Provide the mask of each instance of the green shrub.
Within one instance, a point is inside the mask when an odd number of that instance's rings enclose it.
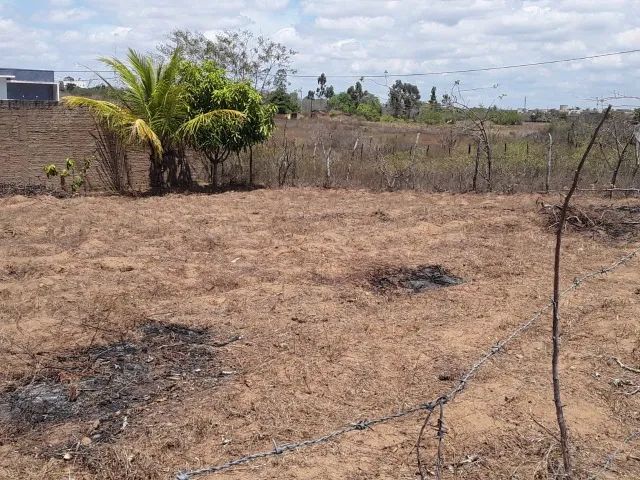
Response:
[[[84,184],[87,172],[90,167],[92,159],[84,159],[82,167],[78,170],[76,170],[76,161],[68,157],[65,161],[65,168],[59,172],[55,164],[44,165],[43,170],[47,177],[48,178],[59,176],[60,180],[60,183],[62,190],[67,191],[67,185],[66,181],[67,177],[71,177],[71,192],[75,195],[82,186]]]
[[[355,113],[356,108],[354,102],[350,96],[345,92],[341,92],[328,99],[327,103],[328,107],[332,110],[337,110],[346,113],[350,114]]]
[[[367,103],[363,103],[358,106],[356,110],[356,115],[365,119],[369,121],[380,121],[382,113],[382,109],[380,103],[369,102]]]
[[[494,123],[498,125],[518,125],[522,123],[522,119],[520,114],[515,110],[500,110],[496,109],[491,111],[489,115],[489,119]]]
[[[439,109],[434,108],[430,105],[424,105],[421,109],[417,119],[418,122],[423,123],[430,125],[439,125],[444,123],[444,117],[442,111]]]
[[[379,121],[387,123],[392,123],[401,122],[402,120],[391,115],[387,114],[382,114]]]

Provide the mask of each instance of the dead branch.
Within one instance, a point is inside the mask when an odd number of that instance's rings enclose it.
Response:
[[[417,441],[416,445],[416,449],[417,461],[419,473],[421,480],[426,480],[425,474],[425,470],[422,463],[421,454],[420,450],[425,430],[429,423],[429,421],[433,412],[433,408],[429,409],[426,417],[420,430]]]
[[[236,335],[225,341],[216,343],[211,343],[211,346],[214,347],[218,348],[226,346],[237,341],[242,340],[243,337],[240,335]]]
[[[446,433],[446,430],[444,422],[444,401],[440,401],[439,405],[440,407],[440,416],[438,422],[438,446],[436,466],[436,478],[439,480],[441,479],[441,473],[443,462],[443,457],[444,437]]]
[[[581,192],[590,192],[601,193],[610,192],[633,193],[640,193],[640,189],[636,188],[604,188],[600,189],[590,188],[578,188],[574,191]],[[559,190],[540,191],[536,193],[542,194],[545,193],[560,193],[567,192],[569,189],[557,189]]]
[[[561,399],[561,387],[559,375],[560,329],[559,305],[560,299],[560,270],[562,237],[571,199],[578,185],[580,175],[599,132],[611,111],[611,105],[609,105],[597,127],[594,131],[590,141],[576,169],[571,187],[564,201],[557,229],[554,263],[553,319],[552,324],[552,341],[553,345],[552,364],[552,373],[554,400],[556,411],[557,422],[559,426],[565,478],[572,480],[572,461],[569,444],[568,431],[564,415],[563,406]]]
[[[624,364],[616,357],[612,357],[613,360],[622,368],[631,372],[640,374],[640,369],[635,368],[628,366]]]

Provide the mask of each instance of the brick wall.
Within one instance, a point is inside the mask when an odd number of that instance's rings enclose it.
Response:
[[[96,144],[91,134],[95,128],[90,114],[84,109],[71,109],[61,104],[44,102],[0,101],[0,184],[39,185],[59,186],[58,179],[48,180],[42,170],[43,165],[53,163],[60,167],[64,165],[65,159],[70,157],[78,161],[93,154]],[[145,190],[148,185],[148,156],[144,151],[131,149],[128,154],[131,165],[132,183],[136,189]],[[93,165],[89,172],[87,184],[92,188],[100,190],[100,181]]]

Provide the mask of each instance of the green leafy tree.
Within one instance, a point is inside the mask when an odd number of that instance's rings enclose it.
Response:
[[[211,182],[214,187],[218,185],[218,166],[224,162],[230,154],[252,149],[253,146],[268,139],[273,130],[276,106],[263,103],[261,94],[247,82],[234,82],[225,77],[224,71],[216,66],[213,62],[206,61],[201,64],[190,62],[183,62],[180,67],[180,82],[186,92],[188,120],[181,129],[189,145],[208,159],[211,165]],[[206,112],[226,112],[222,115],[212,116]],[[241,112],[241,117],[232,114],[231,112]],[[252,165],[250,165],[250,182],[252,179]]]
[[[634,111],[633,116],[633,120],[637,122],[640,122],[640,108],[636,108]]]
[[[409,83],[405,83],[398,79],[390,89],[388,105],[394,117],[412,118],[416,113],[417,107],[419,106],[420,94],[418,87]]]
[[[316,88],[315,95],[318,99],[324,98],[328,99],[334,96],[334,90],[333,86],[327,86],[327,78],[325,74],[321,73],[317,80],[318,87]]]
[[[434,85],[431,89],[430,96],[428,103],[431,108],[434,109],[438,108],[439,104],[437,98],[436,88]]]
[[[350,97],[355,105],[356,110],[365,97],[369,95],[369,92],[363,89],[361,81],[357,81],[355,85],[351,86],[347,89],[347,93]]]
[[[216,35],[214,39],[207,38],[202,33],[186,30],[175,30],[168,35],[168,41],[158,46],[158,50],[165,58],[169,58],[175,51],[181,51],[184,58],[196,63],[201,63],[208,60],[212,61],[225,70],[227,76],[233,80],[248,81],[260,92],[270,91],[274,86],[279,71],[294,73],[292,66],[293,58],[297,52],[264,36],[255,37],[253,33],[247,30],[233,31],[226,31]]]
[[[366,91],[363,91],[359,81],[354,86],[350,87],[346,92],[339,93],[328,100],[328,105],[330,109],[340,111],[349,114],[354,114],[371,121],[379,121],[382,113],[382,107],[378,98]]]
[[[297,96],[295,92],[288,93],[287,90],[289,83],[287,79],[287,72],[284,70],[280,70],[276,75],[273,84],[276,89],[266,95],[265,98],[266,102],[270,104],[275,105],[277,109],[277,113],[282,114],[295,113],[299,112],[300,108]]]
[[[128,143],[137,143],[148,148],[150,157],[149,184],[153,191],[158,191],[167,186],[175,186],[188,182],[191,178],[181,151],[182,142],[178,134],[187,117],[186,97],[183,87],[176,82],[180,60],[178,54],[173,54],[167,62],[159,61],[130,49],[127,56],[128,64],[115,58],[101,58],[102,62],[115,72],[123,88],[113,89],[115,100],[111,101],[75,96],[64,97],[63,101],[71,107],[87,107],[100,122]],[[207,112],[209,116],[217,114],[214,112]]]
[[[297,96],[295,92],[289,93],[285,90],[279,88],[268,94],[265,98],[266,102],[275,106],[277,110],[277,113],[282,114],[295,113],[299,112],[300,108]]]
[[[357,107],[356,106],[351,95],[346,92],[342,92],[335,95],[328,100],[328,107],[332,110],[337,110],[346,113],[351,114],[355,113]]]

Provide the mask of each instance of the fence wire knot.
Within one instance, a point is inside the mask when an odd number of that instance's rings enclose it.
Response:
[[[433,411],[437,403],[432,402],[428,402],[420,405],[421,409],[423,409],[429,411]]]
[[[352,424],[355,429],[359,431],[365,430],[370,427],[370,422],[367,420],[361,420],[363,421],[357,422]]]

